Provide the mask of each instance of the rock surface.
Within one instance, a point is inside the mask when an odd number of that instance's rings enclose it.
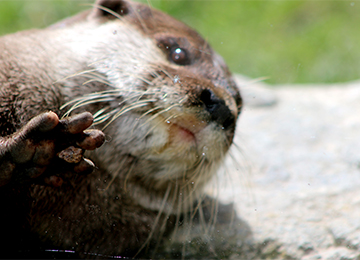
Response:
[[[252,236],[249,241],[250,249],[239,248],[231,253],[230,258],[236,259],[240,257],[253,258],[301,259],[360,259],[360,81],[333,85],[280,86],[269,87],[262,83],[251,82],[247,79],[239,76],[238,80],[242,88],[245,104],[236,133],[235,143],[225,168],[220,173],[220,195],[216,195],[224,203],[233,201],[237,213],[251,228]],[[210,186],[209,193],[213,192]]]

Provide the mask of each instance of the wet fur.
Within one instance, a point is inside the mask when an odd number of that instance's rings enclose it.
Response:
[[[16,210],[9,210],[9,219],[18,217],[19,211],[25,211],[24,226],[29,232],[25,237],[26,248],[37,249],[56,248],[74,250],[81,253],[98,253],[109,255],[133,256],[146,251],[146,247],[154,247],[171,233],[175,236],[180,224],[186,222],[190,232],[194,216],[205,224],[205,232],[216,220],[217,204],[215,200],[206,199],[202,189],[213,177],[231,145],[235,129],[235,124],[228,129],[221,129],[199,103],[199,93],[208,88],[224,101],[234,117],[239,115],[241,107],[241,97],[229,71],[223,61],[195,31],[162,13],[139,4],[117,1],[114,7],[110,1],[99,1],[98,5],[91,11],[63,21],[43,30],[29,31],[3,37],[0,42],[0,49],[6,50],[0,56],[1,103],[6,105],[0,109],[0,128],[2,137],[15,132],[31,118],[44,111],[51,110],[64,116],[85,111],[93,113],[96,127],[104,130],[109,140],[99,149],[88,154],[98,168],[93,174],[85,177],[75,176],[66,180],[60,188],[37,185],[32,185],[29,189],[3,188],[2,194],[16,191]],[[170,62],[166,53],[166,46],[169,35],[190,52],[192,62],[191,66],[180,66]],[[198,147],[183,145],[177,139],[176,133],[179,122],[193,131],[201,131],[197,137]],[[204,204],[210,206],[212,212],[208,218],[203,211]]]

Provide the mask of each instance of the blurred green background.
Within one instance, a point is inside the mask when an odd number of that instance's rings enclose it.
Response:
[[[360,1],[273,1],[207,0],[149,0],[143,1],[176,17],[198,30],[225,59],[233,72],[244,74],[253,78],[264,77],[270,77],[266,82],[273,84],[304,83],[326,83],[341,82],[358,79],[360,74]],[[83,5],[93,1],[71,0],[0,0],[0,34],[3,34],[34,27],[44,27],[62,18],[73,14],[88,7]]]

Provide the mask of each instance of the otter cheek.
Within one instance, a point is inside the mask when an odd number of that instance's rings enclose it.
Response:
[[[226,139],[226,133],[221,129],[217,126],[213,124],[210,124],[199,133],[197,134],[198,152],[200,154],[206,158],[211,161],[216,161],[223,158],[227,152],[230,147],[226,144],[230,142]]]

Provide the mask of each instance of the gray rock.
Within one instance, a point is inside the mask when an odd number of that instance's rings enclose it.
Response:
[[[352,82],[344,84],[324,85],[309,85],[267,87],[264,83],[253,88],[250,84],[246,85],[246,78],[239,79],[244,95],[245,105],[237,130],[235,140],[236,144],[231,151],[227,162],[214,184],[209,186],[208,193],[218,197],[222,203],[233,202],[239,218],[250,226],[252,237],[229,238],[225,247],[231,251],[227,256],[232,259],[245,258],[250,259],[267,258],[290,259],[360,259],[360,102],[360,82]],[[262,101],[254,104],[254,99]]]

